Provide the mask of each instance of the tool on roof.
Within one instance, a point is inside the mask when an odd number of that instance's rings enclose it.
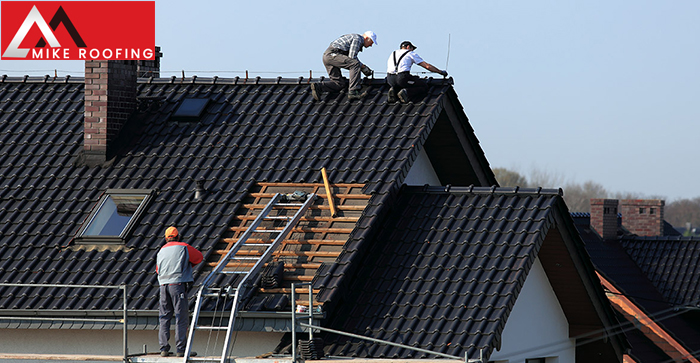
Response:
[[[245,297],[250,293],[256,277],[270,259],[273,253],[296,225],[314,201],[316,194],[297,191],[289,194],[276,194],[259,214],[228,252],[219,262],[212,272],[205,278],[198,292],[184,356],[184,362],[193,361],[212,361],[206,358],[190,357],[195,332],[200,330],[217,331],[217,339],[219,331],[225,331],[220,362],[225,363],[230,349],[231,336],[234,329],[236,317]],[[203,301],[208,298],[214,298],[214,317],[203,322],[199,322]],[[277,237],[270,243],[248,243],[251,234],[268,233]],[[227,286],[214,287],[214,284],[225,279],[227,274],[231,280]],[[227,312],[227,298],[233,299],[229,310]],[[223,320],[228,312],[228,323],[224,327]],[[285,222],[284,226],[273,226],[281,221]],[[290,211],[295,213],[291,216],[283,214]],[[222,311],[217,311],[220,305]],[[264,221],[266,226],[261,226]]]
[[[324,166],[321,170],[325,188],[330,208],[331,214],[333,218],[337,217],[337,213],[333,197],[331,190],[329,181],[325,167]]]
[[[448,67],[450,51],[450,45],[451,35],[452,34],[448,33],[448,44],[447,57],[446,62],[445,71],[447,71]]]

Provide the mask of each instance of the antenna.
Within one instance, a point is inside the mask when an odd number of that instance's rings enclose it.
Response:
[[[451,35],[452,34],[448,33],[448,43],[447,58],[446,62],[445,71],[447,71],[448,67],[450,51],[450,47]]]

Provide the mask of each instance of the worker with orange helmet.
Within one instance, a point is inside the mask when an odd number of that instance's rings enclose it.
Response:
[[[202,262],[203,256],[200,251],[186,243],[179,241],[179,233],[176,227],[171,226],[166,229],[165,238],[166,244],[162,246],[157,255],[157,264],[156,269],[160,286],[160,296],[159,317],[160,321],[159,332],[159,340],[161,356],[171,355],[169,342],[171,321],[174,314],[176,322],[175,337],[178,356],[183,356],[186,348],[187,330],[189,315],[187,291],[190,284],[194,281],[191,267]],[[194,355],[192,351],[190,355]]]

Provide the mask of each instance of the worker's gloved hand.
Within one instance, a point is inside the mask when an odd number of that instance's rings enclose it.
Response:
[[[444,77],[447,77],[448,73],[446,70],[443,70],[438,73],[440,74]]]
[[[370,76],[373,74],[373,70],[371,69],[367,66],[363,64],[361,67],[361,71],[364,75],[369,77]]]

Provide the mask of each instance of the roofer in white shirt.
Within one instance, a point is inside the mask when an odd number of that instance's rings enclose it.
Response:
[[[439,69],[425,61],[415,52],[416,47],[409,41],[405,41],[400,44],[400,49],[392,52],[387,61],[387,81],[390,86],[388,97],[389,102],[396,102],[397,95],[401,102],[406,103],[418,96],[428,93],[428,86],[426,81],[417,76],[411,75],[410,71],[413,64],[417,64],[429,71],[440,74],[446,77],[448,72]]]

